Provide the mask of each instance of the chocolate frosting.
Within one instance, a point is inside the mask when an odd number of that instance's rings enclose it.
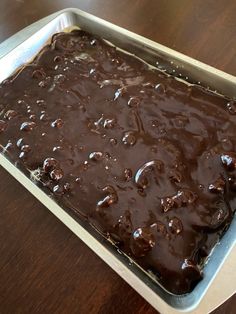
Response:
[[[202,277],[202,265],[223,232],[231,222],[235,208],[236,174],[236,109],[234,101],[212,93],[197,86],[186,84],[151,67],[133,56],[123,53],[101,39],[82,31],[77,30],[70,33],[62,33],[54,35],[51,43],[42,50],[32,63],[26,65],[0,85],[0,138],[1,150],[18,166],[31,171],[31,176],[38,180],[59,203],[76,211],[106,236],[110,237],[122,251],[128,254],[142,267],[156,277],[163,286],[172,293],[179,294],[190,292]]]

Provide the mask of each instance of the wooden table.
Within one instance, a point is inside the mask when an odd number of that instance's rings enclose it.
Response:
[[[71,313],[155,313],[152,307],[148,304],[132,289],[31,195],[2,169],[0,171],[0,313]],[[236,31],[236,0],[200,0],[196,1],[184,0],[84,0],[69,1],[63,0],[0,0],[0,42],[36,20],[56,11],[68,7],[77,7],[159,42],[227,72],[236,75],[236,51],[235,47]],[[214,312],[214,314],[235,313],[236,295]]]

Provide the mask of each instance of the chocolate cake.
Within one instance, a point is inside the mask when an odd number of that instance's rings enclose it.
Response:
[[[134,56],[122,52],[103,40],[81,30],[76,30],[69,33],[60,33],[53,36],[51,43],[43,49],[31,63],[27,64],[0,85],[0,137],[1,151],[17,166],[28,171],[32,178],[63,206],[72,209],[115,243],[119,249],[127,254],[145,270],[151,273],[169,291],[175,294],[189,293],[201,279],[204,272],[204,261],[232,220],[236,202],[236,111],[234,101],[218,95],[198,86],[187,84],[148,65]]]

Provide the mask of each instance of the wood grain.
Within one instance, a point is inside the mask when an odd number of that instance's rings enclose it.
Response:
[[[138,294],[121,279],[45,208],[18,183],[0,167],[0,313],[101,313],[155,313],[152,307],[145,302]],[[0,42],[33,22],[49,14],[66,7],[78,7],[135,32],[175,49],[236,76],[236,51],[235,47],[236,31],[236,0],[200,0],[196,1],[182,0],[177,1],[171,0],[86,0],[67,1],[59,0],[0,0]],[[235,314],[236,300],[236,295],[214,312],[214,314]]]

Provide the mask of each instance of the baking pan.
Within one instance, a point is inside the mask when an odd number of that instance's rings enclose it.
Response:
[[[10,38],[0,45],[0,82],[9,76],[19,67],[25,63],[31,61],[34,57],[50,39],[53,34],[59,32],[77,27],[90,32],[107,40],[116,46],[143,59],[151,65],[188,82],[198,84],[223,95],[236,99],[236,78],[161,45],[89,14],[77,9],[66,9],[51,15],[31,25]],[[191,293],[179,296],[171,294],[163,288],[142,269],[105,239],[85,221],[66,208],[61,207],[33,182],[29,173],[24,173],[18,169],[9,161],[5,155],[0,154],[0,164],[22,184],[97,254],[152,305],[162,313],[172,313],[183,312],[194,313],[198,312],[200,302],[206,294],[215,277],[220,277],[220,269],[223,264],[227,264],[227,256],[232,253],[232,249],[236,247],[236,215],[227,231],[213,250],[204,268],[204,278],[194,289]],[[215,300],[212,309],[220,302]],[[236,292],[236,280],[233,287]]]

